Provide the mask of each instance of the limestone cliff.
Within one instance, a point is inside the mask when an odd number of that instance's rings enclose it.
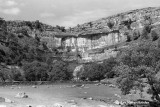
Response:
[[[67,31],[69,32],[76,33],[78,36],[78,47],[82,52],[82,59],[96,61],[105,59],[111,56],[116,56],[117,51],[115,51],[119,44],[127,42],[138,39],[142,32],[143,27],[147,25],[152,25],[152,30],[155,29],[159,29],[157,28],[160,24],[160,8],[148,7],[150,8],[146,8],[128,11],[129,12],[122,13],[105,18],[100,19],[95,21],[86,23],[81,25],[77,25],[76,27],[68,29]],[[122,45],[119,46],[123,46],[123,44]]]
[[[81,35],[85,35],[101,33],[109,33],[114,31],[118,31],[122,33],[126,32],[128,30],[132,30],[141,28],[146,24],[152,22],[152,24],[156,25],[160,23],[160,8],[158,7],[148,7],[150,8],[145,8],[141,9],[133,10],[123,13],[122,13],[105,18],[100,19],[95,21],[86,23],[81,25],[77,25],[76,27],[68,29],[68,31],[72,32],[76,32]]]

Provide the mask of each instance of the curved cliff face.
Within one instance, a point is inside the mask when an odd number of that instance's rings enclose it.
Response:
[[[119,47],[118,46],[117,44],[120,44],[125,42],[130,41],[129,39],[133,39],[134,40],[138,38],[141,35],[143,27],[146,25],[150,25],[155,26],[152,28],[156,28],[156,26],[160,25],[160,8],[148,7],[150,8],[146,8],[128,11],[129,12],[121,13],[116,15],[90,22],[81,25],[77,25],[76,27],[68,29],[68,32],[76,33],[78,34],[78,38],[77,40],[79,44],[78,45],[79,50],[82,51],[82,59],[89,60],[97,61],[98,60],[102,60],[112,56],[116,56],[116,53],[115,48]],[[135,36],[133,37],[128,39],[128,37],[129,36]],[[98,50],[102,49],[101,50],[101,51]]]

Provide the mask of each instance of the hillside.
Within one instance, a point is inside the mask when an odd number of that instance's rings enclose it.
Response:
[[[77,47],[82,48],[81,50],[85,50],[81,56],[85,59],[89,61],[89,60],[94,61],[101,60],[101,61],[108,57],[115,56],[118,51],[114,51],[118,48],[125,47],[129,42],[134,41],[139,40],[142,35],[146,35],[145,32],[150,33],[151,36],[155,35],[159,36],[160,32],[159,28],[160,24],[160,8],[158,7],[150,7],[146,8],[133,10],[131,10],[127,12],[118,14],[87,23],[80,25],[79,24],[75,27],[67,29],[67,32],[73,33],[77,35],[78,35],[79,40],[77,41],[84,44]],[[101,52],[100,52],[96,50],[101,50]],[[158,38],[160,37],[155,37]]]
[[[74,58],[77,54],[82,60],[91,61],[102,61],[112,56],[116,56],[118,52],[117,49],[129,46],[125,44],[131,43],[129,44],[131,45],[137,41],[144,33],[145,27],[147,31],[146,26],[150,26],[148,33],[152,36],[158,35],[153,39],[158,39],[160,32],[160,7],[151,7],[147,8],[133,10],[104,18],[94,21],[82,24],[72,28],[66,30],[64,27],[58,26],[54,27],[43,23],[38,21],[6,21],[1,18],[1,40],[0,38],[1,46],[1,50],[5,50],[7,52],[2,52],[3,54],[8,52],[10,49],[7,44],[11,43],[8,38],[16,39],[18,41],[18,45],[23,46],[20,48],[26,48],[30,47],[35,49],[38,47],[42,51],[46,50],[53,53],[55,58],[56,55],[64,55],[69,54],[66,56],[72,55]],[[56,48],[57,44],[64,45]],[[54,37],[58,34],[58,38]],[[57,54],[54,54],[55,50]]]
[[[98,33],[107,33],[118,30],[120,32],[125,32],[129,30],[140,29],[146,24],[153,23],[151,24],[158,25],[160,22],[160,7],[150,7],[146,8],[133,10],[130,10],[130,11],[118,14],[104,18],[94,21],[82,24],[83,25],[79,25],[79,24],[75,27],[68,29],[68,31],[73,32],[75,32],[81,35],[91,34]]]
[[[55,27],[49,26],[51,25],[44,24],[38,21],[33,22],[27,21],[5,21],[5,20],[1,18],[0,21],[0,56],[1,60],[0,63],[4,63],[7,65],[22,65],[23,62],[27,61],[31,62],[35,60],[35,59],[42,60],[44,59],[42,58],[45,54],[45,52],[51,52],[52,50],[47,47],[47,43],[43,41],[42,40],[43,37],[48,37],[53,38],[53,33],[56,32],[61,32],[65,30],[64,27],[57,26]],[[51,32],[52,34],[49,33]]]

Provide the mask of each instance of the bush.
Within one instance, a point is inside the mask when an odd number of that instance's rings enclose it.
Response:
[[[138,30],[134,30],[132,38],[132,40],[137,40],[140,36],[140,32]]]
[[[124,34],[127,38],[126,42],[131,42],[132,41],[131,34],[130,36],[129,32],[125,32]]]
[[[159,37],[157,33],[155,33],[157,32],[153,30],[151,33],[151,37],[152,41],[154,41],[158,39]]]
[[[45,81],[48,79],[48,71],[47,73],[48,69],[48,65],[45,63],[34,61],[34,62],[27,64],[25,64],[23,68],[24,70],[24,75],[27,81],[42,81],[40,80]]]
[[[130,19],[122,21],[121,25],[122,24],[124,25],[129,29],[131,29],[131,25],[133,21]]]
[[[149,38],[149,33],[151,32],[152,26],[148,25],[145,25],[142,31],[141,38],[140,36],[141,40],[148,40]]]
[[[112,29],[114,25],[114,22],[109,21],[107,24],[110,29]]]
[[[113,78],[115,75],[114,71],[112,70],[115,65],[116,67],[117,63],[117,62],[115,58],[111,57],[111,58],[105,60],[102,65],[105,73],[107,75],[104,75],[108,78]]]
[[[56,61],[52,66],[50,71],[49,72],[49,79],[47,80],[52,81],[58,81],[71,80],[72,78],[73,77],[71,72],[69,72],[68,68],[68,64],[64,63],[66,62],[60,61]]]
[[[4,68],[1,66],[0,67],[0,80],[1,82],[5,82],[7,80],[11,80],[10,76],[10,72],[12,72],[8,69]]]
[[[84,80],[88,79],[86,80],[94,81],[98,80],[99,81],[105,78],[105,73],[103,69],[103,66],[99,64],[95,63],[92,63],[84,66],[84,71],[80,73],[79,77],[80,75],[80,79]]]
[[[23,81],[24,79],[23,75],[21,70],[17,68],[11,68],[11,76],[12,80],[17,81]]]

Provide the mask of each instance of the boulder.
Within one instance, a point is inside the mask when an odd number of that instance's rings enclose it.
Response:
[[[112,84],[110,84],[109,87],[116,88],[116,86]]]
[[[84,88],[86,86],[83,84],[77,84],[75,85],[70,86],[73,87],[79,87]]]
[[[13,103],[15,102],[7,98],[5,98],[5,102],[8,103]]]
[[[98,84],[94,84],[97,86],[101,85],[101,83],[96,83]]]
[[[113,95],[119,98],[121,98],[121,96],[117,94],[115,94]]]
[[[15,102],[7,98],[0,97],[0,102],[13,103]],[[1,107],[1,106],[0,105],[0,107]]]
[[[32,88],[37,88],[37,86],[33,85]]]
[[[20,98],[28,98],[28,94],[27,96],[25,92],[22,93],[18,93],[15,97]]]
[[[78,103],[74,100],[70,100],[68,101],[67,102],[67,103],[72,105],[76,105]]]
[[[86,99],[93,100],[93,99],[94,98],[90,97]]]
[[[120,101],[116,100],[114,103],[114,104],[119,105],[120,105]]]

